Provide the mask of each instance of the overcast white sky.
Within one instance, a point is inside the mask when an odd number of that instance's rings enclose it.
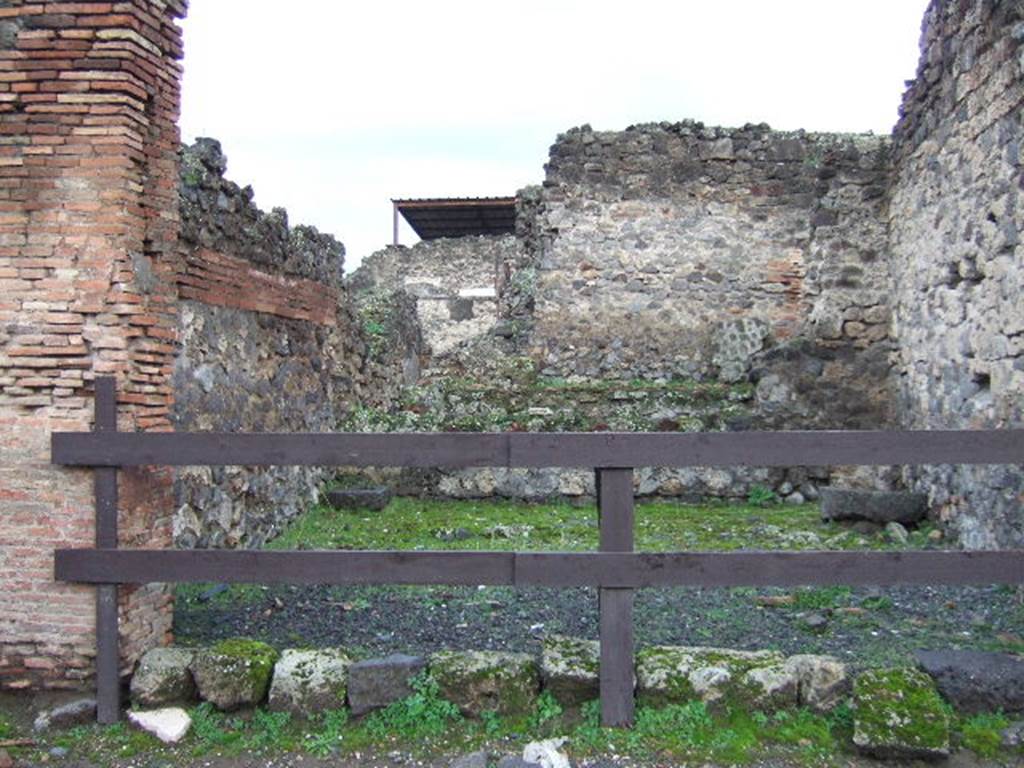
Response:
[[[336,2],[329,0],[193,0],[185,26],[182,139],[208,135],[221,140],[229,162],[228,177],[242,185],[252,184],[260,207],[285,206],[291,223],[309,223],[340,238],[347,246],[347,269],[391,240],[391,198],[506,195],[542,179],[548,149],[559,132],[587,122],[597,129],[621,129],[632,123],[690,118],[721,125],[767,122],[775,129],[890,132],[905,82],[913,77],[917,65],[920,22],[928,0],[543,0],[497,3],[484,0],[388,0],[384,2]],[[404,227],[401,241],[412,244],[416,237]]]

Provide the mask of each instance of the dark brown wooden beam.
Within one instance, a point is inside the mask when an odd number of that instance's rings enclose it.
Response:
[[[96,592],[96,660],[97,720],[102,724],[111,724],[120,720],[120,668],[118,606],[118,586],[114,580],[98,585]],[[116,549],[118,545],[118,470],[112,466],[94,470],[95,528],[95,544],[97,548]],[[94,420],[94,434],[108,436],[116,434],[117,422],[116,381],[109,376],[95,379]]]
[[[124,433],[101,437],[88,433],[53,433],[52,438],[52,461],[57,464],[77,466],[210,465],[402,466],[431,468],[438,467],[503,466],[507,464],[508,445],[505,436],[496,434],[440,433],[367,434],[361,433],[249,434],[201,433]]]
[[[55,576],[56,580],[89,583],[212,582],[235,583],[339,584],[387,584],[512,585],[514,581],[514,552],[319,551],[191,550],[104,550],[64,549],[55,552]]]
[[[604,727],[629,727],[634,721],[634,639],[633,613],[634,589],[601,587],[599,591],[600,659],[599,673],[601,722]],[[595,470],[595,487],[597,493],[601,552],[631,553],[634,546],[634,509],[633,470],[626,468],[610,468]]]
[[[538,586],[598,586],[624,588],[675,586],[733,587],[748,586],[939,584],[1024,584],[1024,551],[794,552],[594,553],[435,552],[187,550],[125,550],[64,549],[55,551],[56,580],[87,583],[216,582],[331,584],[456,584]]]
[[[1024,464],[1024,430],[953,431],[808,431],[699,433],[519,433],[510,435],[509,465],[516,467],[611,467],[628,463],[634,467],[679,466],[756,466],[932,464]]]
[[[931,584],[963,585],[970,584],[1024,584],[1024,550],[1012,551],[912,551],[902,552],[826,551],[637,553],[629,554],[603,553],[518,553],[516,559],[516,584],[523,586],[570,586],[601,585],[611,587],[703,586],[708,587],[761,586]]]
[[[55,464],[78,466],[199,465],[294,465],[447,467],[499,466],[506,467],[616,467],[627,461],[636,466],[753,466],[932,464],[1024,464],[1024,430],[981,430],[973,431],[845,432],[823,431],[709,433],[409,433],[373,434],[355,433],[271,434],[177,433],[53,433],[51,458]]]

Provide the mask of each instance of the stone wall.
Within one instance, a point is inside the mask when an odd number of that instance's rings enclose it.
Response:
[[[514,236],[473,236],[422,241],[413,246],[390,246],[367,257],[349,279],[349,287],[371,325],[368,330],[374,331],[373,304],[396,290],[407,294],[414,304],[416,319],[422,335],[422,372],[426,375],[437,375],[449,370],[475,342],[493,332],[498,321],[497,276],[503,265],[521,258],[522,245]]]
[[[335,239],[306,226],[289,227],[285,211],[260,212],[252,202],[253,192],[224,179],[226,160],[217,141],[201,139],[181,153],[181,194],[180,350],[174,370],[174,426],[179,431],[310,432],[334,431],[356,402],[387,404],[392,365],[402,366],[402,357],[417,354],[395,343],[390,356],[372,360],[342,284],[343,246]],[[255,547],[277,534],[290,519],[316,503],[321,483],[334,469],[294,467],[197,467],[180,470],[176,477],[175,542],[180,546]]]
[[[124,2],[0,3],[0,688],[79,687],[93,675],[95,589],[53,582],[53,549],[94,544],[93,473],[50,465],[50,433],[82,430],[92,427],[93,379],[101,374],[118,378],[120,430],[169,430],[173,395],[170,380],[177,326],[174,280],[178,226],[176,185],[181,37],[176,22],[186,12],[183,0],[128,0]],[[173,505],[170,472],[141,468],[120,473],[120,542],[125,546],[169,546]],[[121,639],[125,671],[144,649],[167,638],[170,627],[170,595],[163,585],[121,588]]]
[[[894,282],[895,335],[899,343],[901,410],[904,427],[927,429],[1021,427],[1024,420],[1024,247],[1020,242],[1024,213],[1019,200],[1024,181],[1020,161],[1024,86],[1024,10],[1018,2],[935,0],[925,14],[918,76],[905,95],[895,137],[896,170],[890,204],[891,257]],[[1024,546],[1024,476],[1019,467],[928,467],[907,474],[910,481],[929,494],[941,517],[968,547]]]
[[[346,423],[348,428],[392,431],[623,430],[863,429],[890,426],[894,421],[886,228],[889,141],[881,137],[772,132],[766,125],[723,130],[690,122],[633,127],[621,132],[597,133],[587,127],[571,130],[556,140],[543,184],[518,191],[515,238],[462,238],[387,249],[369,258],[351,280],[362,293],[399,288],[415,295],[426,345],[436,351],[395,411],[362,410]],[[784,497],[813,498],[830,476],[829,469],[726,471],[698,469],[642,473],[636,489],[641,495],[744,498],[755,485],[771,488]],[[590,475],[568,471],[469,471],[402,474],[403,492],[475,497],[493,494],[520,498],[581,497],[592,493]],[[470,285],[495,285],[498,318],[474,324],[455,315],[459,293]],[[728,394],[702,401],[696,411],[685,393],[704,387]],[[886,484],[887,473],[858,473],[856,483]]]
[[[547,375],[624,378],[715,378],[728,382],[745,380],[755,368],[768,382],[758,391],[769,413],[782,410],[790,426],[866,426],[885,423],[889,417],[886,386],[889,318],[885,207],[889,144],[883,137],[774,132],[762,124],[727,130],[685,122],[641,125],[619,132],[596,132],[586,126],[563,133],[553,146],[529,241],[538,252],[531,353]],[[823,382],[827,400],[807,403],[801,393]],[[821,401],[834,404],[824,422],[819,418]]]

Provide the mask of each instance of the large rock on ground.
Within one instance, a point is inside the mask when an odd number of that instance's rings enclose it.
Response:
[[[456,758],[449,763],[449,768],[488,768],[488,757],[487,752],[483,750],[479,750]]]
[[[948,756],[950,746],[950,723],[947,709],[930,677],[916,669],[868,670],[858,675],[853,685],[854,727],[853,741],[858,750],[869,756],[885,759],[933,759]]]
[[[544,689],[550,692],[563,708],[574,708],[599,697],[599,673],[600,649],[598,641],[554,635],[543,638],[540,672]]]
[[[244,639],[232,639],[221,642],[211,648],[197,651],[190,667],[201,698],[210,702],[219,709],[228,710],[257,705],[267,696],[274,665],[278,658],[277,651],[265,643]]]
[[[196,697],[196,686],[190,669],[195,653],[194,649],[170,647],[152,648],[144,654],[131,680],[130,690],[132,703],[138,708],[160,708],[172,704],[181,704],[193,702]]]
[[[361,715],[374,709],[383,707],[407,697],[413,692],[409,681],[426,668],[426,660],[422,657],[399,654],[395,654],[385,657],[356,662],[349,667],[348,692],[349,703],[353,715]]]
[[[927,495],[918,493],[890,491],[877,491],[853,489],[823,488],[821,492],[821,515],[824,520],[855,521],[867,521],[881,525],[894,522],[904,525],[913,525],[924,519],[928,510],[928,502]]]
[[[341,488],[328,491],[326,495],[328,504],[335,509],[380,511],[386,508],[394,495],[388,487],[369,487],[367,488]]]
[[[92,698],[84,698],[68,702],[40,713],[36,718],[33,726],[35,731],[43,731],[53,728],[66,728],[95,722],[97,710],[97,701]]]
[[[345,706],[348,671],[351,661],[343,649],[289,650],[283,651],[275,666],[269,693],[268,707],[274,711],[285,711],[299,717],[310,718],[324,711],[339,709]]]
[[[816,655],[803,654],[792,656],[786,659],[785,666],[796,676],[798,683],[798,703],[819,713],[824,713],[832,710],[849,694],[851,684],[846,665],[832,657]]]
[[[639,704],[655,706],[699,700],[711,705],[720,705],[732,700],[748,702],[761,709],[771,710],[795,706],[798,698],[798,678],[795,671],[787,667],[781,654],[770,651],[743,651],[707,647],[657,646],[643,649],[637,654],[637,696]]]
[[[429,663],[430,674],[437,680],[441,696],[459,707],[463,714],[470,717],[478,717],[487,712],[493,712],[503,716],[527,714],[533,711],[539,691],[539,676],[536,662],[530,654],[495,651],[441,651],[430,656]]]
[[[968,713],[1000,711],[1007,712],[1024,712],[1024,661],[1019,657],[1004,653],[958,650],[922,651],[915,652],[916,659],[921,669],[933,678],[942,696],[959,710]]]

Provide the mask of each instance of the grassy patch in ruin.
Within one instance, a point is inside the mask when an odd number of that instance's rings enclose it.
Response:
[[[996,758],[1002,750],[1002,731],[1010,725],[1010,719],[1002,713],[981,713],[957,718],[953,723],[954,738],[963,747],[985,758]]]
[[[295,520],[267,549],[528,550],[595,551],[598,541],[597,513],[594,505],[578,506],[560,502],[534,504],[497,500],[433,500],[404,497],[395,499],[383,512],[341,511],[320,505]],[[920,548],[926,544],[928,527],[913,532],[906,548],[894,544],[881,535],[860,535],[835,523],[822,523],[817,504],[793,506],[715,503],[687,504],[659,501],[636,505],[636,549],[643,551],[771,549],[831,549],[835,550]]]
[[[535,503],[495,500],[436,500],[399,497],[381,512],[337,510],[320,505],[294,520],[280,536],[265,546],[272,550],[325,549],[360,550],[387,549],[408,550],[593,551],[598,547],[598,517],[594,505],[578,506],[563,502]],[[658,501],[638,503],[636,510],[636,549],[643,551],[766,549],[770,550],[851,549],[899,549],[882,534],[861,535],[834,523],[822,523],[817,505],[691,504]],[[271,602],[267,609],[275,610],[274,596],[288,601],[285,588],[240,584],[233,585],[182,584],[175,587],[180,606],[209,605],[213,610]],[[790,612],[843,608],[851,602],[851,590],[843,586],[792,590],[792,600],[780,609]],[[359,612],[392,587],[336,588],[338,606],[347,612]],[[748,612],[758,596],[757,591],[740,589],[734,594],[745,599],[723,603],[704,616],[709,622],[726,621],[740,609]],[[928,527],[912,532],[908,548],[926,547]],[[870,622],[875,606],[864,615],[842,615],[843,622]],[[500,588],[493,588],[472,599],[503,599]],[[422,593],[427,601],[438,591],[424,586]]]
[[[49,750],[60,747],[70,765],[84,760],[95,766],[152,765],[182,765],[209,759],[303,754],[326,761],[344,758],[366,759],[394,752],[426,760],[482,749],[492,754],[520,754],[527,741],[566,735],[565,750],[574,761],[617,753],[640,765],[673,763],[684,764],[749,765],[772,761],[795,766],[846,766],[852,754],[853,712],[845,702],[825,716],[801,709],[767,713],[734,707],[712,712],[700,700],[660,707],[638,707],[633,729],[601,728],[597,701],[583,705],[582,715],[567,719],[550,695],[538,697],[534,713],[512,717],[489,716],[481,720],[467,719],[439,696],[438,687],[424,674],[410,697],[356,720],[345,710],[326,711],[309,721],[263,710],[223,713],[204,703],[192,708],[193,729],[180,744],[169,746],[123,723],[110,726],[81,726],[39,735],[36,747],[16,750],[15,757],[28,763],[53,762]],[[996,713],[959,717],[953,721],[954,743],[983,758],[998,760],[1013,759],[1014,755],[999,745],[999,733],[1010,721]],[[28,735],[30,718],[24,709],[8,714],[9,701],[0,710],[0,720],[8,724],[7,738]]]
[[[328,711],[307,722],[284,715],[260,710],[243,714],[223,714],[204,704],[193,709],[194,728],[179,745],[167,746],[148,735],[121,724],[110,726],[82,726],[58,733],[23,756],[32,761],[54,746],[63,746],[69,760],[87,760],[96,766],[131,764],[179,764],[222,757],[304,754],[325,760],[399,753],[426,760],[481,749],[493,754],[520,754],[527,741],[559,735],[569,737],[563,747],[574,761],[614,753],[644,764],[671,761],[745,765],[773,758],[795,765],[839,765],[849,753],[849,732],[841,710],[827,717],[802,710],[772,714],[731,711],[714,715],[699,701],[656,709],[643,707],[637,710],[635,727],[627,730],[600,727],[597,701],[584,705],[582,718],[570,723],[541,699],[536,712],[526,717],[466,719],[428,688],[404,700],[355,721],[344,710]]]

